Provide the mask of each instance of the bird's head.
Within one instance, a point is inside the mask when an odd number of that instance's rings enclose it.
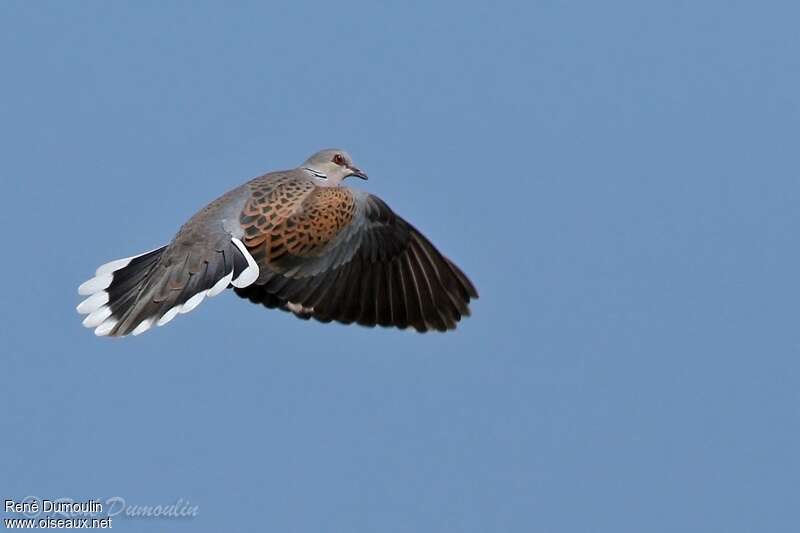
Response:
[[[305,161],[301,167],[313,174],[315,179],[319,181],[321,185],[332,186],[338,185],[341,181],[350,176],[358,177],[365,180],[368,179],[366,174],[354,164],[351,157],[346,151],[338,149],[325,149],[314,154]]]

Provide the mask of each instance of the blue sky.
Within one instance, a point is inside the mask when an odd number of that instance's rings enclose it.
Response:
[[[113,525],[123,531],[577,532],[796,531],[800,492],[800,349],[798,276],[800,72],[795,2],[696,2],[353,3],[5,2],[0,7],[0,190],[6,241],[0,272],[4,285],[1,313],[3,435],[0,439],[0,498],[122,498],[134,505],[170,504],[182,498],[200,507],[198,516],[184,520],[121,519]],[[97,338],[79,325],[76,288],[100,263],[163,245],[196,209],[244,180],[269,170],[292,167],[327,145],[347,148],[372,179],[355,185],[378,195],[418,227],[470,276],[482,295],[457,332],[439,336],[311,323],[259,309],[227,293],[162,329],[121,341]]]

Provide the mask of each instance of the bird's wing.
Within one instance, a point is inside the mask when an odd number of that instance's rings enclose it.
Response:
[[[416,228],[394,213],[380,198],[341,187],[321,188],[302,181],[287,180],[283,183],[256,184],[240,218],[244,233],[243,242],[259,267],[259,279],[251,286],[235,289],[238,295],[257,303],[290,311],[302,318],[312,317],[324,322],[333,321],[405,328],[410,326],[419,331],[453,329],[462,316],[469,315],[469,299],[478,297],[476,289],[459,268],[445,257]]]

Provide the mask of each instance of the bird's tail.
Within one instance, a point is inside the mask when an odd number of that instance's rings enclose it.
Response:
[[[187,246],[177,245],[166,246],[135,256],[109,262],[99,267],[94,277],[81,285],[78,290],[79,294],[89,296],[77,306],[78,313],[87,315],[82,325],[94,329],[97,336],[123,336],[129,334],[138,335],[156,325],[160,326],[170,322],[178,313],[186,313],[197,307],[205,298],[217,295],[230,286],[243,287],[255,281],[258,276],[258,267],[239,239],[233,238],[209,245],[202,243]]]
[[[98,336],[109,335],[130,307],[134,305],[143,289],[146,285],[166,246],[139,255],[112,261],[98,267],[94,277],[80,285],[78,293],[88,297],[77,306],[78,313],[87,315],[83,322],[84,327],[93,328]]]

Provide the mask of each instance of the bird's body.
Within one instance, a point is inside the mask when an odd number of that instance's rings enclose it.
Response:
[[[268,173],[239,186],[207,205],[186,222],[169,245],[138,256],[113,261],[97,269],[96,276],[79,287],[79,293],[90,296],[77,307],[79,312],[87,315],[83,325],[94,328],[97,335],[119,336],[142,333],[155,325],[164,325],[180,313],[191,311],[206,297],[213,296],[232,286],[238,295],[270,308],[280,308],[303,318],[405,328],[410,326],[419,331],[453,329],[461,317],[469,314],[468,302],[478,294],[465,275],[422,235],[375,196],[340,185],[346,176],[366,177],[342,150],[323,150],[295,169]]]

